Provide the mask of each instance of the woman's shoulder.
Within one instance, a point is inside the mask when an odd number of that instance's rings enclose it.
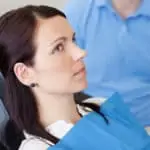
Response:
[[[34,137],[27,139],[23,140],[19,148],[19,150],[35,150],[33,149],[38,150],[45,150],[49,148],[47,147],[51,146],[47,143],[46,142],[45,140],[42,140],[35,137]]]

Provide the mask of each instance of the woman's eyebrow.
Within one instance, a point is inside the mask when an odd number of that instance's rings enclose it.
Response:
[[[68,37],[62,36],[55,39],[55,40],[50,43],[50,45],[52,45],[61,40],[65,41]],[[73,33],[72,38],[73,40],[75,37],[75,33]]]
[[[55,40],[50,43],[50,45],[52,45],[61,40],[66,40],[68,38],[64,36],[60,37],[59,37],[55,39]]]

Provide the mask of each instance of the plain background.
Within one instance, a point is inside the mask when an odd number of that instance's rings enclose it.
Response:
[[[1,1],[0,4],[0,14],[1,14],[13,8],[19,7],[27,4],[38,4],[36,5],[42,4],[52,6],[54,6],[60,9],[62,9],[65,4],[68,0],[0,0]]]

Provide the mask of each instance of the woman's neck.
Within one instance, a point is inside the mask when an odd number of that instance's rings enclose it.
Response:
[[[112,0],[112,4],[113,6],[120,15],[121,17],[126,18],[130,15],[134,13],[138,8],[141,2],[141,0]]]
[[[74,95],[44,95],[43,98],[38,98],[38,106],[39,110],[40,118],[41,123],[46,127],[51,124],[59,120],[63,120],[70,123],[75,123],[80,119],[80,115],[78,113],[75,102],[73,96]]]

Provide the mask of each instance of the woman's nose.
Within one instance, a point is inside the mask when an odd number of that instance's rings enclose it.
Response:
[[[73,59],[76,61],[82,59],[86,56],[86,51],[78,47],[76,47],[76,49],[73,53]]]

